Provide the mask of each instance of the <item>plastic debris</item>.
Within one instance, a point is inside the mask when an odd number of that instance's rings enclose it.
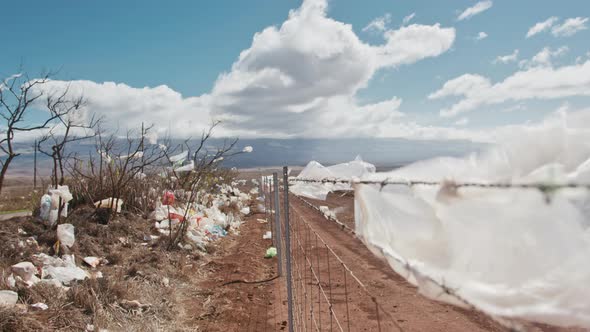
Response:
[[[37,272],[37,270],[35,266],[30,262],[21,262],[17,264],[16,264],[11,267],[11,270],[14,275],[19,277],[26,282],[29,282],[32,278]]]
[[[1,290],[0,293],[0,306],[4,306],[11,307],[15,306],[18,300],[18,295],[16,292],[8,290]]]
[[[272,238],[272,234],[271,231],[266,231],[265,235],[264,233],[263,235],[263,239],[270,239]]]
[[[82,269],[75,265],[75,260],[73,255],[65,255],[60,258],[56,257],[52,257],[42,253],[33,256],[33,261],[42,268],[42,282],[46,279],[53,279],[64,285],[69,285],[72,281],[79,280],[83,280],[88,277],[87,273]]]
[[[97,257],[93,257],[92,256],[88,257],[85,257],[83,260],[84,262],[93,268],[96,268],[101,263],[101,259]]]
[[[179,167],[174,169],[174,171],[178,173],[181,172],[189,172],[195,169],[194,161],[192,159],[189,164],[182,166]]]
[[[30,306],[33,310],[42,311],[47,310],[49,308],[47,304],[39,302],[31,305]]]
[[[187,159],[188,155],[188,151],[184,151],[186,152],[182,152],[179,154],[172,156],[169,158],[170,162],[176,165],[181,164]]]
[[[277,251],[275,247],[271,247],[269,248],[268,248],[264,257],[265,258],[272,258],[276,256],[277,255]]]
[[[68,209],[69,202],[73,199],[73,195],[71,194],[67,185],[63,186],[58,186],[57,189],[49,189],[48,192],[50,194],[52,202],[51,207],[54,212],[56,217],[60,207],[59,205],[61,199],[61,210],[62,208],[61,215],[63,217],[67,217]]]
[[[60,224],[57,228],[57,237],[61,244],[69,248],[73,246],[74,242],[75,242],[74,227],[72,224]]]
[[[51,206],[52,200],[50,195],[46,194],[41,197],[40,204],[40,217],[42,220],[47,222],[49,219],[50,212],[51,210]]]
[[[173,192],[171,191],[166,191],[163,196],[162,199],[162,204],[165,205],[174,205],[175,201],[175,196]]]

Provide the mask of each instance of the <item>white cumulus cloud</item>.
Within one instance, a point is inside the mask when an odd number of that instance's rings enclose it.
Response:
[[[493,2],[491,0],[487,0],[485,1],[481,1],[477,3],[473,6],[466,9],[459,15],[457,19],[460,21],[467,19],[468,19],[489,9],[493,6]]]
[[[528,30],[526,37],[529,38],[533,36],[542,32],[547,31],[559,20],[558,17],[551,17],[546,20],[541,22],[537,23]]]
[[[381,32],[386,30],[387,28],[387,24],[388,26],[391,21],[391,15],[390,13],[386,13],[385,15],[374,19],[366,26],[361,30],[366,31],[372,31]]]
[[[488,37],[488,34],[485,32],[479,32],[476,38],[474,39],[478,40],[482,40]]]
[[[544,48],[529,60],[522,60],[519,64],[519,66],[527,68],[537,66],[552,66],[552,59],[565,55],[569,50],[568,46],[563,46],[554,50],[549,47]]]
[[[555,68],[550,66],[537,66],[516,72],[502,81],[494,84],[487,78],[480,75],[466,74],[446,82],[441,89],[429,95],[429,99],[437,99],[454,96],[462,98],[450,107],[440,111],[440,115],[444,117],[451,117],[486,106],[499,104],[512,101],[517,102],[529,100],[541,100],[558,99],[576,96],[590,96],[590,60],[583,63]]]
[[[560,24],[558,24],[559,18],[554,16],[555,17],[551,17],[544,21],[536,23],[535,25],[528,30],[526,37],[529,38],[540,33],[550,31],[553,36],[558,37],[569,37],[581,31],[589,29],[588,28],[587,24],[590,18],[586,17],[577,17],[569,18],[564,21]]]
[[[439,56],[450,49],[455,39],[455,29],[442,27],[438,24],[428,25],[413,24],[389,31],[384,24],[382,45],[370,45],[360,40],[349,24],[337,21],[327,16],[328,0],[305,0],[300,8],[291,11],[287,20],[279,26],[270,26],[255,34],[250,47],[242,51],[229,70],[219,75],[210,92],[202,96],[186,97],[166,86],[138,88],[109,82],[97,83],[88,81],[52,82],[53,86],[70,86],[72,91],[80,91],[88,100],[88,107],[120,126],[137,126],[139,121],[153,122],[158,130],[177,136],[195,136],[214,119],[223,121],[217,135],[238,135],[242,137],[330,137],[342,135],[353,136],[383,136],[396,137],[414,133],[419,136],[426,136],[418,125],[399,122],[404,117],[400,110],[401,99],[394,97],[372,104],[364,104],[357,101],[356,93],[365,86],[378,70],[412,64],[426,58]]]
[[[567,37],[572,36],[578,32],[584,30],[588,29],[587,24],[589,18],[576,17],[574,18],[570,18],[566,20],[563,24],[555,26],[551,31],[554,36],[559,37]]]
[[[411,13],[413,14],[408,15],[403,18],[402,25],[406,25],[415,17],[416,13]]]
[[[511,54],[502,56],[498,56],[493,62],[493,64],[497,64],[499,63],[506,64],[512,62],[516,62],[518,59],[519,54],[519,50],[517,49],[512,52]]]

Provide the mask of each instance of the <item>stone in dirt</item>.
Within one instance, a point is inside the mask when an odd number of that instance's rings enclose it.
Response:
[[[0,291],[0,306],[6,306],[11,307],[15,306],[18,300],[18,295],[16,292],[7,290],[4,290]]]
[[[120,303],[121,307],[122,307],[127,310],[141,310],[149,308],[152,305],[148,304],[143,304],[136,300],[130,300],[132,301],[126,300],[122,300]]]

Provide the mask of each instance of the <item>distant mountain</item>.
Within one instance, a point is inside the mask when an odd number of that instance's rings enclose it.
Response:
[[[237,149],[241,149],[246,146],[253,146],[253,152],[239,155],[223,162],[226,167],[250,168],[287,165],[296,166],[305,166],[311,159],[327,165],[353,160],[358,154],[366,161],[370,162],[383,169],[398,167],[412,162],[439,156],[461,156],[468,153],[481,150],[486,145],[473,143],[468,141],[430,140],[413,140],[386,138],[356,138],[334,139],[242,139],[238,142]],[[8,175],[31,175],[33,171],[33,156],[31,144],[20,144],[17,148],[22,151],[22,155],[15,159]],[[38,154],[38,172],[43,175],[50,174],[51,160],[46,156]],[[87,154],[94,151],[94,144],[77,144],[69,149],[82,154]],[[208,145],[211,149],[223,144],[223,139],[211,139]]]

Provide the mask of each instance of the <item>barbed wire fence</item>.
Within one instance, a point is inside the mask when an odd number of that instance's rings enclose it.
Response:
[[[416,181],[384,180],[379,181],[357,180],[288,178],[288,168],[284,166],[282,182],[275,172],[272,178],[266,176],[263,181],[266,220],[272,233],[273,245],[277,247],[278,273],[284,286],[279,285],[277,293],[280,301],[287,301],[286,323],[280,326],[289,331],[353,331],[360,330],[383,331],[405,331],[388,308],[384,307],[359,277],[361,271],[354,271],[322,236],[302,210],[289,202],[289,198],[293,196],[350,235],[356,236],[355,230],[307,200],[297,195],[289,194],[289,183],[348,184],[366,184],[379,186],[381,190],[387,185],[422,186],[451,186],[456,188],[529,189],[540,190],[549,202],[552,194],[558,190],[569,188],[582,188],[590,190],[590,184],[566,183],[558,184],[536,183],[496,183]],[[478,308],[458,294],[457,290],[449,287],[435,278],[417,271],[412,265],[400,258],[390,257],[409,274],[419,275],[422,279],[441,289],[441,295],[452,298],[467,308],[481,312]],[[519,331],[525,328],[518,322],[489,315],[482,313],[511,330]]]

